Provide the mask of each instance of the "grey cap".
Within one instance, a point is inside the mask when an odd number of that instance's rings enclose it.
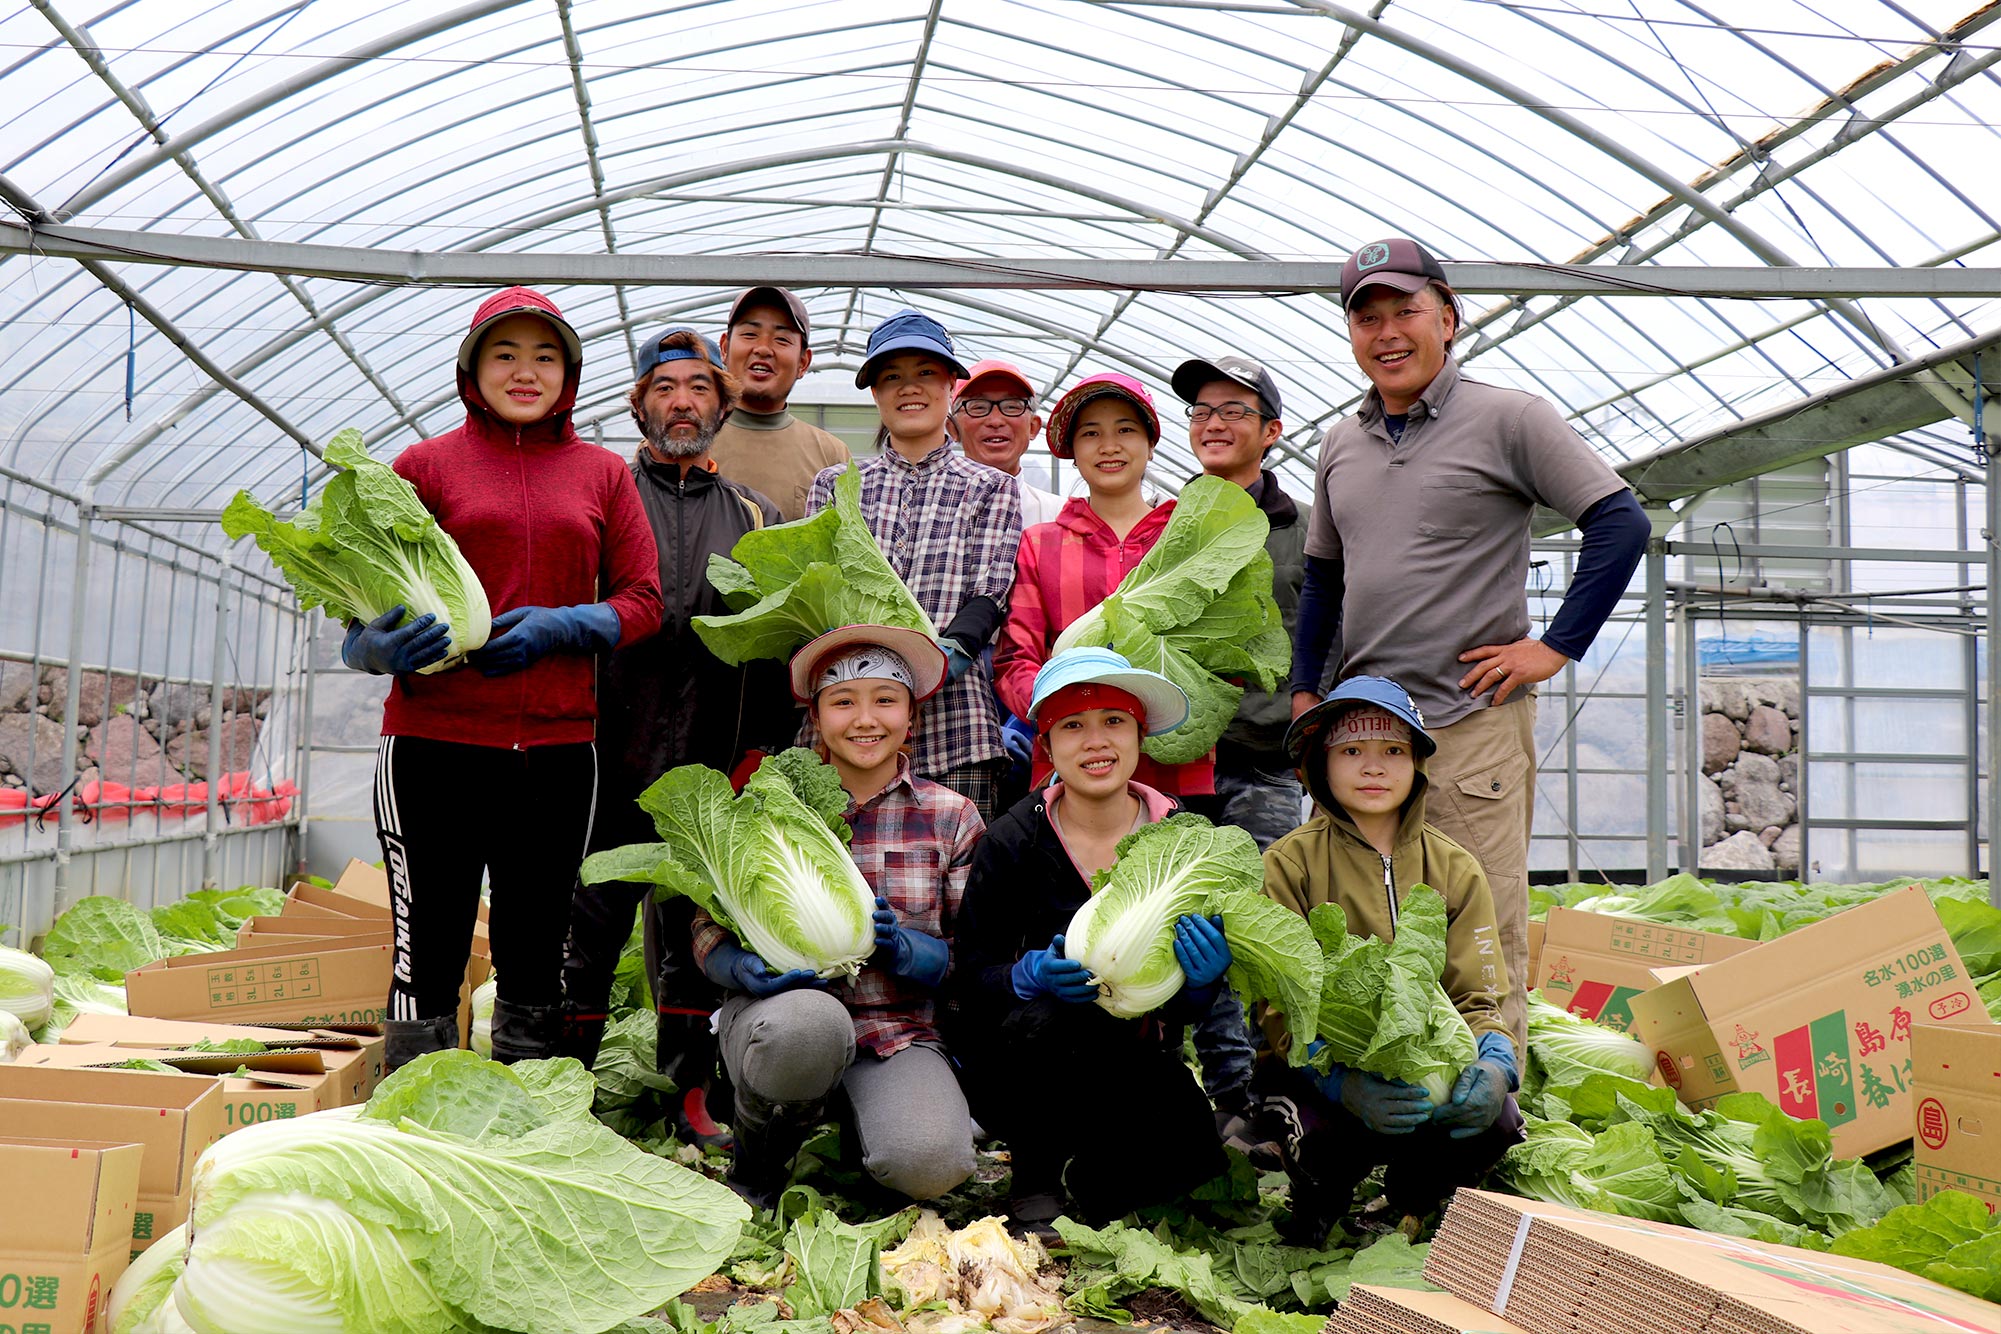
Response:
[[[1193,404],[1204,385],[1218,379],[1227,380],[1255,393],[1259,401],[1259,409],[1268,419],[1282,418],[1281,396],[1274,379],[1261,363],[1237,353],[1225,353],[1209,359],[1191,359],[1179,364],[1172,377],[1171,385],[1176,395],[1189,404]]]
[[[761,286],[747,289],[735,298],[729,310],[726,327],[736,324],[744,308],[760,305],[775,306],[786,311],[803,339],[810,339],[810,322],[804,303],[789,289],[771,286]]]

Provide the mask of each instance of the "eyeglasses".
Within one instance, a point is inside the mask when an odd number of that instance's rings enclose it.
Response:
[[[1186,408],[1186,415],[1191,424],[1202,425],[1214,417],[1228,423],[1237,423],[1249,417],[1265,418],[1265,414],[1241,402],[1232,401],[1219,405],[1195,404]]]
[[[996,409],[1005,417],[1018,418],[1027,413],[1032,405],[1030,399],[1019,397],[1002,399],[987,399],[973,398],[960,400],[954,410],[974,418],[983,418]]]
[[[1405,324],[1442,310],[1440,305],[1406,306],[1395,311],[1391,317],[1397,324]],[[1348,326],[1354,330],[1371,330],[1381,327],[1383,320],[1381,316],[1367,313],[1351,313],[1348,317]]]

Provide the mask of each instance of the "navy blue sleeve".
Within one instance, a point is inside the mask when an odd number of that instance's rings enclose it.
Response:
[[[1345,580],[1342,559],[1306,555],[1303,581],[1297,601],[1289,691],[1317,693],[1331,648],[1339,631]]]
[[[1573,660],[1581,659],[1624,593],[1645,550],[1652,527],[1631,490],[1622,489],[1590,506],[1580,521],[1582,540],[1578,563],[1561,605],[1541,641]]]

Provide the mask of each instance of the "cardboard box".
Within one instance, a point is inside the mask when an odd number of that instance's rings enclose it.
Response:
[[[1921,1020],[1993,1027],[1958,955],[1923,890],[1912,885],[1632,997],[1633,1031],[1655,1052],[1657,1072],[1688,1107],[1705,1108],[1726,1092],[1762,1092],[1791,1116],[1828,1122],[1837,1157],[1856,1157],[1911,1138],[1913,1121],[1911,1027]]]
[[[2001,1307],[1887,1265],[1723,1236],[1627,1217],[1598,1214],[1481,1191],[1457,1191],[1427,1257],[1423,1275],[1461,1298],[1530,1330],[1590,1331],[1594,1334],[1958,1334],[2001,1334]]]
[[[1991,1214],[2001,1211],[2001,1027],[1919,1025],[1913,1027],[1911,1046],[1915,1129],[1914,1162],[1919,1202],[1945,1189],[1962,1190],[1982,1200]]]
[[[1452,1294],[1355,1284],[1325,1325],[1323,1334],[1529,1334],[1522,1327]]]
[[[250,1039],[279,1050],[311,1052],[316,1056],[333,1096],[325,1106],[334,1107],[364,1103],[383,1078],[384,1039],[369,1026],[356,1031],[324,1028],[232,1025],[207,1021],[186,1021],[124,1015],[81,1015],[62,1033],[62,1044],[107,1045],[124,1048],[180,1050],[206,1040]],[[275,1065],[267,1067],[275,1073],[283,1068]]]
[[[270,945],[157,960],[127,974],[127,1004],[131,1014],[165,1018],[217,1020],[232,1023],[276,1021],[310,1024],[380,1023],[390,984],[391,948],[386,939],[363,945],[333,937],[316,946]]]
[[[16,1063],[0,1065],[0,1125],[11,1135],[53,1140],[138,1144],[146,1150],[137,1179],[138,1198],[131,1230],[131,1253],[136,1254],[159,1235],[185,1220],[190,1202],[193,1164],[200,1153],[222,1136],[225,1128],[224,1093],[212,1078],[117,1070],[56,1068]]]
[[[210,1077],[224,1095],[224,1134],[269,1121],[290,1119],[342,1105],[338,1083],[318,1052],[297,1049],[245,1055],[199,1054],[170,1048],[152,1049],[100,1044],[61,1044],[27,1048],[18,1059],[24,1063],[67,1069],[109,1069],[134,1059],[156,1060],[182,1073]]]
[[[1611,915],[1553,907],[1548,912],[1533,982],[1550,1004],[1621,1031],[1632,1030],[1631,999],[1657,985],[1653,972],[1657,968],[1699,966],[1753,950],[1759,942],[1660,925]]]
[[[50,1334],[105,1334],[105,1312],[110,1290],[129,1262],[143,1151],[137,1144],[86,1143],[11,1137],[0,1139],[0,1197],[12,1202],[0,1211],[0,1331],[46,1331]]]

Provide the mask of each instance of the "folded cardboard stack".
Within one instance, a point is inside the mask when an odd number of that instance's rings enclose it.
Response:
[[[379,868],[352,860],[332,890],[302,881],[290,888],[281,915],[252,917],[239,929],[237,949],[158,960],[126,975],[128,1009],[135,1016],[240,1024],[286,1024],[325,1028],[380,1024],[390,983],[394,926],[387,878]],[[477,921],[459,1008],[462,1042],[470,1041],[470,994],[491,972],[485,920]]]
[[[1424,1277],[1479,1308],[1502,1316],[1532,1334],[2001,1334],[2001,1308],[1890,1266],[1472,1190],[1460,1190],[1454,1197],[1429,1252]]]
[[[108,1293],[129,1262],[143,1152],[138,1145],[0,1137],[0,1197],[8,1201],[0,1210],[0,1330],[57,1334],[103,1334]]]
[[[1375,1287],[1356,1284],[1324,1327],[1323,1334],[1528,1334],[1521,1327],[1450,1294]]]

